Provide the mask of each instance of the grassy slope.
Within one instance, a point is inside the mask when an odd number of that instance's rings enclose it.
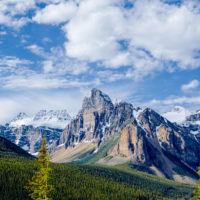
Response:
[[[91,200],[96,199],[107,199],[111,200],[120,199],[124,200],[135,199],[153,199],[157,200],[162,199],[190,199],[194,186],[179,183],[159,178],[145,173],[130,169],[128,165],[122,165],[114,167],[105,167],[85,165],[52,164],[53,172],[51,183],[55,186],[55,191],[53,195],[53,200],[84,199]],[[29,200],[27,192],[24,187],[28,182],[37,166],[34,161],[25,159],[6,159],[0,158],[0,200]]]
[[[99,149],[97,153],[92,153],[94,152],[90,150],[90,153],[88,150],[87,154],[85,151],[84,154],[81,154],[76,157],[77,159],[81,159],[79,160],[77,160],[70,163],[73,164],[93,164],[102,158],[106,157],[107,156],[107,152],[116,144],[119,139],[120,138],[114,138],[116,139],[111,139],[108,141],[104,142],[104,145],[103,143],[100,149]],[[84,156],[84,155],[86,155],[85,159]]]

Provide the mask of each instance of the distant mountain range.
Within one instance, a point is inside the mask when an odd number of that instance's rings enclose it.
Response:
[[[18,127],[22,125],[31,125],[35,127],[44,126],[53,128],[57,128],[64,129],[69,122],[70,122],[71,118],[67,111],[68,110],[41,110],[33,116],[29,116],[25,113],[22,112],[17,115],[9,124],[9,126],[14,127]]]
[[[28,152],[34,155],[37,155],[38,151],[39,147],[40,149],[42,139],[42,135],[45,134],[46,135],[48,147],[50,148],[53,143],[60,138],[60,134],[70,121],[72,119],[66,110],[41,110],[33,116],[29,116],[25,113],[22,112],[18,114],[15,118],[5,125],[4,126],[0,126],[0,135],[8,139],[22,148]]]
[[[106,165],[117,165],[129,162],[138,169],[158,176],[182,182],[191,183],[195,183],[198,177],[196,171],[200,161],[200,112],[192,113],[177,105],[172,111],[163,114],[162,116],[150,108],[140,108],[126,102],[113,103],[108,95],[97,89],[92,89],[90,97],[85,97],[82,104],[82,107],[76,117],[72,119],[69,115],[66,110],[60,111],[49,111],[43,110],[39,112],[34,116],[29,117],[25,113],[21,113],[9,123],[4,126],[0,126],[0,135],[10,140],[32,154],[36,154],[41,144],[42,136],[45,133],[47,137],[48,147],[53,157],[52,162],[60,162],[93,164]]]

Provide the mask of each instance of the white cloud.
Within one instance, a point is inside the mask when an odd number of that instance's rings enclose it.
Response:
[[[0,24],[17,29],[23,26],[28,22],[31,20],[27,17],[25,17],[25,13],[26,14],[28,10],[36,8],[35,7],[35,1],[33,0],[1,0],[0,3]]]
[[[46,7],[42,9],[37,11],[35,16],[33,17],[33,21],[34,21],[41,24],[58,24],[64,22],[65,22],[71,18],[76,12],[77,6],[75,2],[71,1],[66,1],[68,2],[63,2],[56,4],[50,4],[46,6]]]
[[[125,9],[120,3],[123,1],[103,0],[85,0],[80,2],[77,12],[63,28],[63,30],[66,34],[67,41],[65,45],[67,56],[90,62],[100,62],[100,65],[109,68],[118,68],[124,66],[132,66],[134,70],[128,72],[131,77],[135,79],[150,74],[155,71],[166,70],[173,73],[175,66],[171,65],[168,67],[165,65],[171,62],[177,63],[178,67],[184,69],[191,69],[200,67],[199,63],[200,61],[199,57],[200,31],[198,24],[200,20],[200,7],[196,1],[184,2],[179,6],[172,4],[167,4],[158,0],[149,1],[147,0],[138,0],[134,1],[134,7],[130,9]],[[120,43],[125,41],[125,45]],[[143,56],[140,55],[143,50]]]
[[[176,97],[167,97],[166,99],[160,100],[156,99],[152,99],[151,101],[143,103],[143,104],[141,105],[146,106],[153,108],[158,111],[158,112],[163,113],[170,110],[168,109],[171,108],[175,106],[180,105],[189,109],[190,111],[199,109],[200,105],[200,96],[182,96],[178,97],[174,96]]]
[[[113,0],[108,0],[96,1],[87,0],[80,3],[77,13],[63,29],[66,33],[66,36],[69,41],[65,44],[67,55],[75,58],[87,60],[93,62],[102,60],[106,60],[117,56],[119,57],[118,53],[120,46],[116,39],[120,39],[120,35],[124,35],[124,25],[126,22],[120,9],[120,8],[113,6],[114,2]]]
[[[181,86],[181,90],[185,92],[190,90],[193,89],[197,88],[199,85],[199,81],[197,80],[193,80],[187,84],[185,84]]]
[[[73,90],[66,90],[61,92],[55,91],[47,92],[41,91],[43,92],[33,92],[27,91],[27,92],[22,94],[22,93],[15,94],[15,93],[8,95],[0,96],[0,124],[3,124],[10,121],[12,119],[20,112],[24,112],[28,114],[29,115],[35,114],[37,112],[42,109],[67,109],[71,116],[73,116],[77,113],[81,106],[82,100],[84,95],[81,90],[76,89]]]
[[[72,88],[88,86],[96,86],[100,84],[99,80],[98,79],[90,81],[81,81],[80,79],[76,78],[75,79],[71,78],[67,79],[68,78],[56,77],[48,76],[41,74],[31,73],[33,74],[23,75],[11,75],[5,78],[0,78],[1,83],[1,87],[5,89],[18,90],[37,89],[51,89],[68,88]]]
[[[0,67],[15,67],[21,65],[27,65],[32,63],[31,61],[23,59],[20,59],[14,56],[6,56],[1,58],[0,59]]]
[[[38,46],[34,44],[27,47],[31,52],[43,58],[44,60],[43,62],[42,60],[43,72],[46,73],[51,73],[55,75],[66,75],[64,74],[78,75],[84,73],[88,71],[89,67],[86,62],[80,61],[76,60],[78,59],[74,59],[67,57],[66,58],[65,51],[60,47],[52,47],[50,50],[50,52],[45,52],[43,48]]]
[[[165,70],[171,72],[175,71],[177,66],[181,69],[192,69],[200,67],[200,54],[199,50],[200,38],[200,29],[199,25],[200,17],[200,3],[194,0],[188,1],[183,1],[180,5],[163,3],[165,1],[157,0],[140,0],[130,1],[134,4],[133,8],[126,9],[124,6],[125,0],[68,0],[41,0],[37,1],[31,0],[2,0],[0,3],[0,24],[11,26],[18,28],[24,25],[31,20],[24,15],[31,9],[35,9],[36,15],[31,19],[36,23],[57,25],[61,23],[66,23],[62,28],[66,35],[65,49],[67,57],[74,58],[79,61],[92,62],[97,62],[99,66],[108,68],[133,67],[126,72],[127,78],[138,79],[158,71]],[[41,2],[46,4],[44,8],[38,6]],[[170,63],[178,63],[175,65],[166,66]]]

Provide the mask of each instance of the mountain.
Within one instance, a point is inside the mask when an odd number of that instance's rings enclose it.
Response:
[[[113,104],[109,96],[97,89],[92,89],[90,97],[86,97],[83,101],[82,107],[78,114],[67,126],[56,143],[51,149],[54,162],[66,162],[95,164],[106,165],[116,165],[129,162],[136,167],[158,176],[183,182],[194,183],[198,177],[196,171],[200,161],[200,152],[199,141],[185,128],[176,124],[172,123],[157,113],[153,110],[149,108],[144,109],[135,107],[131,104],[124,102]]]
[[[9,124],[10,127],[18,127],[24,125],[31,125],[35,127],[44,126],[54,128],[64,129],[67,125],[70,122],[71,118],[67,111],[68,110],[41,110],[33,116],[28,116],[26,113],[20,112]]]
[[[8,140],[0,136],[0,158],[5,157],[19,157],[34,158],[24,150],[19,147]]]
[[[58,140],[63,129],[57,129],[45,127],[33,127],[32,125],[28,125],[28,126],[23,125],[16,127],[11,127],[7,124],[6,126],[0,126],[0,135],[9,140],[28,152],[34,155],[37,155],[37,153],[41,145],[42,140],[42,136],[45,134],[46,136],[48,148],[57,140]]]
[[[7,124],[4,126],[0,126],[0,135],[6,138],[17,145],[33,155],[37,155],[39,149],[41,145],[42,139],[43,134],[47,135],[46,136],[48,148],[50,148],[54,142],[58,140],[62,131],[67,125],[71,119],[71,118],[67,111],[65,110],[41,110],[33,116],[29,116],[25,113],[21,112],[12,120]]]
[[[175,106],[172,110],[164,113],[161,115],[163,116],[167,119],[172,122],[181,123],[185,122],[185,121],[187,117],[188,116],[192,113],[183,107],[179,106]]]

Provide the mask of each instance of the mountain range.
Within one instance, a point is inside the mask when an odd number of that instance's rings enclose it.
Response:
[[[34,155],[38,155],[38,150],[41,145],[42,137],[45,133],[46,137],[48,146],[49,148],[55,141],[59,139],[61,133],[66,125],[70,122],[71,118],[67,111],[65,110],[41,110],[33,116],[28,116],[26,113],[20,112],[15,118],[5,125],[0,126],[0,135],[8,139],[22,148],[28,152]]]
[[[14,119],[10,121],[9,126],[14,127],[18,127],[22,125],[31,125],[35,127],[44,126],[52,128],[57,128],[64,129],[69,122],[70,122],[71,118],[67,111],[68,110],[40,110],[39,112],[32,116],[28,116],[26,113],[22,112],[19,113]]]
[[[86,97],[83,101],[82,107],[78,114],[67,126],[56,143],[51,150],[54,162],[64,162],[81,163],[107,165],[117,165],[128,162],[141,169],[158,176],[183,182],[192,183],[197,179],[196,170],[200,162],[200,149],[197,134],[191,134],[190,126],[183,126],[179,124],[171,122],[150,108],[141,108],[135,107],[131,104],[124,102],[113,104],[109,96],[96,89],[92,89],[90,97]],[[192,130],[197,132],[198,126],[191,124]]]
[[[70,163],[108,165],[118,165],[128,163],[133,167],[146,172],[162,177],[186,183],[195,183],[198,177],[196,173],[197,168],[200,162],[200,112],[192,113],[179,106],[168,112],[161,115],[150,108],[140,108],[126,102],[113,103],[108,95],[97,89],[92,89],[90,96],[84,98],[81,109],[76,116],[72,120],[66,111],[41,111],[34,116],[28,117],[25,113],[21,113],[9,123],[4,126],[0,126],[0,135],[10,140],[32,154],[36,154],[41,144],[42,134],[46,134],[49,150],[52,156],[52,161],[62,163]],[[57,125],[63,123],[62,127]]]

